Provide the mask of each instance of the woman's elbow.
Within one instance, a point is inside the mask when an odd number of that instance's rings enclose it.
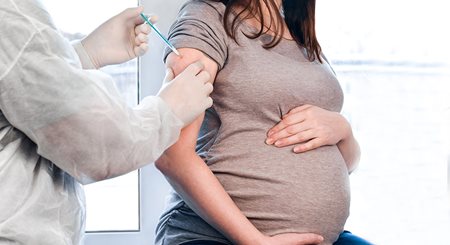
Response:
[[[168,174],[171,168],[170,167],[170,158],[165,152],[162,156],[155,161],[155,166],[159,171],[165,175]]]
[[[186,159],[192,159],[196,155],[195,151],[192,152],[186,149],[177,149],[175,152],[174,149],[170,149],[165,152],[164,152],[160,158],[155,161],[155,167],[164,175],[169,177],[173,175],[177,170],[182,169],[184,164],[191,161]]]

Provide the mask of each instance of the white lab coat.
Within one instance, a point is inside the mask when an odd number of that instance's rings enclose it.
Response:
[[[78,182],[88,183],[120,175],[141,167],[153,161],[168,147],[176,141],[183,124],[159,97],[146,97],[137,108],[129,108],[120,97],[110,76],[95,70],[82,70],[79,58],[70,44],[58,33],[45,9],[36,0],[0,0],[0,184],[0,244],[79,244],[84,230],[84,194]]]

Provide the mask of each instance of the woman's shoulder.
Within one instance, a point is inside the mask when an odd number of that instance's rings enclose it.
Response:
[[[205,17],[212,16],[210,15],[223,17],[226,8],[224,4],[220,1],[208,0],[188,0],[181,8],[180,13],[184,14],[197,15]]]

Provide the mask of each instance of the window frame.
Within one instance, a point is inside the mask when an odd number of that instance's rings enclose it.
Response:
[[[160,172],[155,168],[154,164],[151,164],[139,170],[139,192],[139,230],[135,231],[94,231],[85,233],[84,242],[85,245],[91,245],[106,244],[111,245],[132,244],[137,245],[142,244],[152,244],[154,241],[157,222],[164,209],[165,203],[165,199],[171,188]],[[161,59],[164,49],[164,45],[156,35],[149,35],[149,53],[138,59],[138,77],[137,81],[138,85],[138,100],[140,101],[147,96],[151,96],[157,94],[161,86],[165,73],[164,65]],[[159,28],[164,32],[168,30],[170,25],[177,15],[178,8],[162,10],[157,1],[143,0],[140,4],[145,6],[145,9],[151,9],[156,10],[166,17],[163,23],[161,19],[158,23]],[[183,0],[177,0],[176,6],[181,6]]]
[[[135,231],[108,231],[88,232],[85,234],[84,241],[84,245],[90,245],[107,244],[111,245],[128,244],[149,244],[150,239],[149,234],[154,234],[154,227],[151,226],[151,220],[147,217],[152,217],[148,213],[152,204],[151,195],[151,188],[143,188],[146,186],[150,187],[152,184],[150,178],[142,177],[151,175],[154,170],[151,168],[147,167],[139,170],[139,230]]]

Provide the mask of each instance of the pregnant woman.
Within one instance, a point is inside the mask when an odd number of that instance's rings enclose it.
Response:
[[[180,52],[181,57],[167,51],[166,64],[177,74],[188,65],[199,60],[204,63],[214,85],[214,106],[195,122],[183,130],[179,141],[168,150],[157,162],[157,166],[176,190],[171,195],[167,209],[161,218],[157,231],[157,244],[324,244],[369,244],[364,241],[345,243],[346,239],[353,241],[359,239],[342,230],[349,213],[350,194],[348,174],[354,169],[359,157],[359,148],[348,123],[339,113],[343,103],[343,93],[331,68],[325,60],[315,34],[314,23],[315,0],[224,0],[220,1],[190,0],[183,6],[170,32],[170,40]],[[284,146],[297,144],[294,148]]]

